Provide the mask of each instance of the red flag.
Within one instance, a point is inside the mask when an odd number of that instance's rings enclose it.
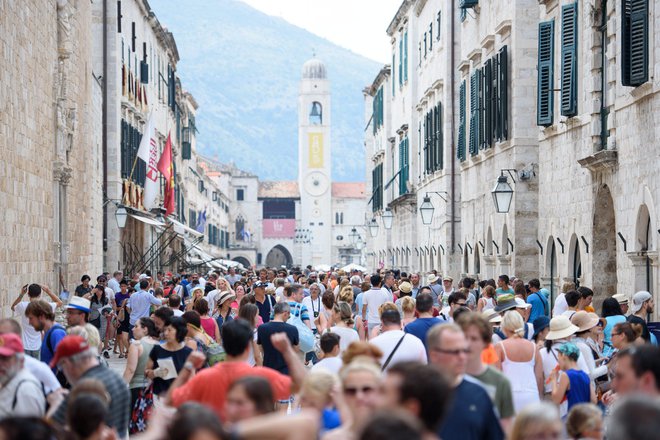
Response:
[[[166,215],[168,215],[175,211],[175,190],[174,175],[171,140],[169,133],[168,136],[165,147],[159,160],[156,168],[161,172],[165,180],[164,206],[166,210]]]

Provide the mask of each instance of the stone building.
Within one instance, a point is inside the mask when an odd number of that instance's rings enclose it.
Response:
[[[657,52],[650,49],[660,26],[655,5],[649,1],[559,0],[497,2],[490,0],[412,0],[403,2],[386,31],[392,40],[392,64],[384,67],[364,93],[370,127],[365,138],[372,212],[380,227],[378,237],[369,248],[370,264],[426,271],[433,268],[456,277],[468,275],[483,279],[506,273],[528,279],[538,276],[554,297],[566,280],[595,288],[597,302],[616,292],[631,294],[637,290],[648,290],[657,295],[658,265],[657,243],[658,219],[655,207],[659,194],[660,178],[654,173],[660,154],[655,126]],[[499,181],[512,189],[510,206],[495,206],[492,190]],[[423,216],[434,207],[428,226]],[[391,217],[391,230],[383,228]]]
[[[92,65],[92,3],[62,0],[42,2],[2,2],[0,19],[0,124],[0,205],[3,209],[3,221],[0,230],[3,245],[0,254],[0,272],[3,276],[3,293],[0,297],[1,316],[9,314],[8,306],[26,282],[46,284],[56,293],[64,287],[72,289],[83,272],[98,273],[102,268],[102,253],[97,251],[102,245],[102,186],[103,164],[101,157],[102,140],[101,112],[102,88],[99,79],[100,73]]]

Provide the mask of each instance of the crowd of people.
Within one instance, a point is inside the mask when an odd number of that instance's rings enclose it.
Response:
[[[436,273],[407,273],[396,270],[316,272],[309,266],[303,269],[268,269],[201,273],[100,274],[93,286],[87,274],[65,303],[44,284],[25,284],[12,306],[14,317],[0,320],[0,439],[178,439],[461,439],[538,439],[651,440],[660,433],[660,350],[649,319],[655,308],[650,292],[622,292],[605,299],[585,286],[565,284],[556,299],[537,279],[523,280],[502,275],[496,280],[455,279]],[[109,366],[110,358],[122,360],[123,372]]]

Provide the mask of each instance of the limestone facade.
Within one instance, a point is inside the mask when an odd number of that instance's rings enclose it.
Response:
[[[368,245],[369,266],[385,266],[425,272],[433,268],[456,277],[468,275],[483,279],[506,273],[528,279],[537,276],[555,297],[564,282],[569,281],[594,288],[597,307],[604,298],[616,292],[631,295],[639,289],[658,294],[658,203],[660,179],[655,171],[659,162],[657,107],[660,72],[660,9],[653,2],[635,1],[648,27],[645,42],[647,78],[632,86],[623,86],[626,69],[626,17],[622,2],[599,0],[517,0],[512,2],[478,1],[476,6],[462,11],[458,2],[448,0],[404,1],[387,29],[392,41],[393,62],[382,70],[365,90],[366,119],[371,124],[366,133],[368,192],[382,194],[383,201],[371,210],[380,227],[378,238]],[[426,166],[425,115],[438,103],[442,103],[442,165],[430,171]],[[570,49],[561,45],[567,12],[575,11],[575,78],[571,85],[562,80],[562,62]],[[502,173],[515,192],[508,213],[497,213],[491,192]],[[399,142],[408,132],[408,185],[400,192],[398,172],[402,169]],[[427,194],[435,210],[430,226],[423,224],[419,210]],[[408,49],[408,81],[400,78],[400,36]],[[539,42],[539,31],[553,20],[551,61],[547,60],[546,36]],[[540,86],[539,65],[553,67],[553,78]],[[546,106],[537,111],[546,96],[553,96],[553,115],[548,123]],[[503,88],[492,75],[494,67],[506,66]],[[381,217],[389,209],[394,214],[392,230],[386,231]],[[383,180],[374,181],[374,169],[383,163]],[[470,86],[475,75],[480,76],[475,100]],[[506,110],[498,107],[502,90],[506,92]],[[472,126],[482,133],[471,147]],[[483,138],[494,129],[486,125],[488,121],[496,125],[493,140]],[[378,118],[374,118],[377,98],[383,100]],[[562,100],[574,106],[573,112],[563,111]],[[497,132],[505,120],[507,135]],[[500,64],[503,47],[506,51],[506,64]],[[495,105],[489,108],[487,96]],[[374,121],[382,122],[373,130]]]
[[[88,2],[73,1],[17,2],[2,0],[0,4],[0,84],[0,184],[0,204],[3,208],[3,221],[0,230],[3,245],[0,254],[0,273],[5,281],[0,301],[0,315],[5,316],[10,312],[8,307],[25,283],[45,283],[55,292],[74,288],[81,274],[90,271],[96,273],[102,270],[102,253],[97,251],[102,245],[102,203],[101,118],[100,114],[101,86],[92,64],[92,5]]]

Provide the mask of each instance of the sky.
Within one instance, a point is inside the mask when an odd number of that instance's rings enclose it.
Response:
[[[294,25],[301,27],[338,45],[383,64],[388,63],[391,58],[391,45],[386,30],[403,0],[241,0],[245,3],[267,14],[280,17]]]

